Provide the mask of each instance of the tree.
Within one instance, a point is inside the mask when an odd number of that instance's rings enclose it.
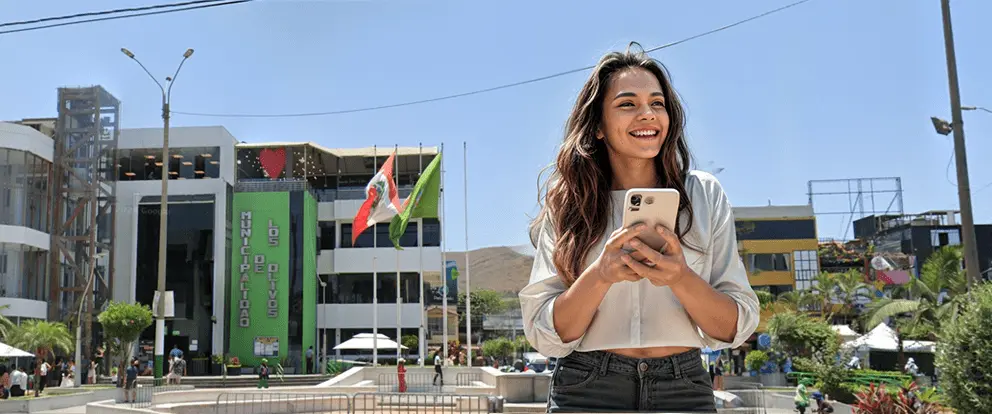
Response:
[[[508,303],[501,293],[491,290],[475,290],[471,292],[471,309],[473,317],[473,321],[484,316],[502,313],[508,309]],[[463,313],[466,305],[466,295],[460,292],[458,302],[460,313]]]
[[[776,314],[769,319],[768,330],[772,338],[773,347],[777,350],[792,356],[812,357],[816,361],[825,361],[830,360],[840,347],[840,339],[838,335],[825,320],[794,312],[784,312]]]
[[[492,357],[500,361],[505,363],[505,360],[513,355],[515,351],[515,344],[510,340],[504,337],[500,337],[483,342],[482,347],[482,351],[484,355]]]
[[[0,339],[4,339],[8,337],[15,328],[15,324],[5,316],[0,313]],[[0,310],[8,309],[11,305],[3,305],[5,306],[0,306]]]
[[[39,320],[23,321],[19,326],[12,330],[12,334],[8,337],[9,345],[26,350],[34,350],[40,367],[42,361],[46,360],[49,353],[58,350],[68,354],[73,352],[75,347],[75,339],[64,323]],[[35,397],[39,393],[36,384]]]
[[[938,344],[936,363],[941,372],[941,383],[951,406],[961,413],[992,412],[992,363],[992,352],[987,351],[992,348],[992,332],[989,328],[992,324],[992,283],[985,282],[974,287],[970,301],[963,303],[960,316],[944,321],[938,336],[940,340]]]
[[[961,267],[962,254],[959,246],[945,246],[932,254],[925,262],[919,278],[911,278],[909,282],[893,290],[892,297],[882,298],[869,305],[869,311],[866,315],[867,329],[871,329],[888,319],[906,316],[895,323],[901,335],[919,336],[923,339],[935,339],[935,334],[940,328],[942,323],[954,320],[960,312],[966,301],[967,286],[965,272]]]
[[[150,308],[146,305],[135,303],[111,302],[104,311],[99,314],[97,319],[103,328],[104,335],[107,340],[107,350],[111,356],[117,355],[120,359],[118,361],[119,372],[124,372],[125,365],[130,358],[135,343],[142,332],[152,324],[152,313]]]
[[[419,352],[419,339],[417,335],[404,335],[401,339],[401,345],[402,345],[408,348],[408,352]]]
[[[774,303],[775,299],[773,294],[767,290],[761,289],[755,289],[754,291],[757,296],[761,310],[769,310]]]
[[[833,278],[835,285],[834,287],[836,296],[842,303],[842,310],[845,320],[849,322],[857,313],[855,309],[857,302],[864,299],[871,300],[872,298],[870,287],[865,281],[864,277],[860,271],[856,270],[851,270],[845,273],[840,273],[829,275]]]

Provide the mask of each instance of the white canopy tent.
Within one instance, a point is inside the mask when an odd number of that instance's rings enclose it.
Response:
[[[399,348],[407,351],[408,347],[398,344],[383,334],[377,334],[378,338],[374,341],[375,337],[370,333],[362,333],[356,335],[350,339],[334,347],[335,350],[370,350],[377,348],[380,350],[393,350]]]
[[[841,337],[844,342],[846,342],[857,339],[860,335],[855,331],[848,325],[832,325],[831,328]]]
[[[856,339],[848,341],[843,344],[844,348],[855,348],[858,352],[881,351],[887,351],[894,352],[898,351],[899,345],[899,340],[894,330],[893,330],[884,323],[881,323],[868,333]],[[920,352],[933,353],[935,348],[935,343],[931,341],[902,340],[903,352]]]
[[[31,357],[35,356],[32,354],[27,352],[11,346],[4,343],[0,342],[0,358],[12,358]]]

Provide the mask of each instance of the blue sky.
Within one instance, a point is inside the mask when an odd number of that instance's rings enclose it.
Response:
[[[159,127],[159,92],[142,71],[118,51],[127,46],[160,78],[172,73],[186,47],[197,49],[173,90],[174,111],[237,113],[284,113],[340,110],[428,98],[510,83],[593,64],[600,55],[635,40],[649,47],[688,37],[792,2],[787,0],[679,2],[669,1],[590,2],[586,1],[527,2],[264,0],[242,5],[4,35],[0,35],[0,119],[54,116],[57,87],[101,84],[124,102],[124,127]],[[929,116],[950,117],[939,0],[814,0],[793,9],[652,54],[668,66],[688,108],[688,139],[701,167],[725,169],[718,176],[735,205],[806,204],[807,180],[864,177],[902,177],[906,213],[958,207],[957,192],[946,169],[952,149],[950,138],[934,134]],[[244,142],[311,141],[333,147],[447,144],[447,246],[454,251],[464,248],[462,141],[468,141],[470,247],[527,243],[525,225],[536,207],[536,173],[553,159],[566,117],[586,72],[510,89],[436,103],[337,116],[275,119],[211,118],[175,115],[173,126],[223,125]],[[992,1],[954,0],[952,6],[963,104],[992,107],[992,57],[990,53]],[[992,165],[984,162],[992,151],[992,113],[964,112],[977,222],[992,223],[992,185]],[[151,1],[0,1],[0,22],[155,3]],[[834,216],[820,218],[820,237],[843,237],[846,220]],[[816,199],[817,210],[847,210],[847,199]],[[890,200],[876,199],[876,206],[883,210]]]

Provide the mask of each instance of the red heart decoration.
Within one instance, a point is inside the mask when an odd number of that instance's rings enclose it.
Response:
[[[286,163],[285,149],[283,148],[271,149],[267,148],[261,150],[258,157],[261,164],[270,179],[275,180],[281,176]]]

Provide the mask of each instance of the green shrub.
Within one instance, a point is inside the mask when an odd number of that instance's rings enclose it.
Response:
[[[748,353],[745,359],[745,365],[749,371],[760,370],[763,365],[769,360],[768,354],[763,351],[755,350]]]
[[[941,323],[937,353],[936,364],[941,372],[941,382],[949,405],[959,412],[992,412],[992,351],[992,328],[992,287],[991,283],[983,283],[973,288],[971,300],[967,301],[961,314],[955,319],[949,319]]]

